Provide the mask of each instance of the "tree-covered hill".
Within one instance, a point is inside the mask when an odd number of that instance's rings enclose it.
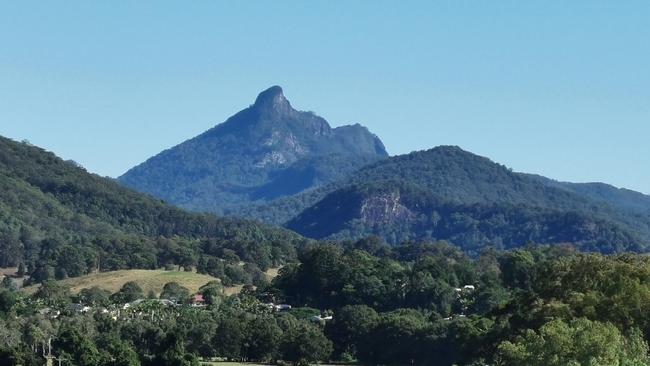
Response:
[[[316,238],[356,238],[376,233],[392,243],[415,239],[446,239],[471,251],[489,244],[499,247],[517,247],[529,242],[548,243],[572,242],[585,249],[607,252],[629,250],[644,250],[650,241],[650,217],[636,211],[613,205],[606,201],[550,184],[533,176],[513,172],[504,166],[456,147],[443,146],[433,149],[390,158],[364,167],[345,180],[255,209],[257,217],[271,222],[286,221],[286,226],[304,235]]]
[[[362,166],[388,156],[381,141],[364,127],[358,124],[331,128],[327,121],[313,113],[295,110],[284,96],[280,86],[274,86],[260,93],[254,104],[234,115],[224,122],[198,136],[160,153],[130,170],[119,178],[120,182],[139,191],[148,193],[180,207],[196,211],[224,213],[244,204],[263,202],[290,195],[340,179]]]
[[[623,188],[619,188],[603,183],[596,182],[586,183],[580,183],[560,182],[539,176],[531,175],[547,185],[567,190],[581,195],[590,199],[605,202],[615,207],[632,212],[644,215],[650,215],[650,196],[631,190]]]
[[[155,268],[167,265],[180,265],[187,268],[195,268],[219,276],[228,271],[237,279],[247,278],[238,262],[243,260],[257,267],[252,273],[294,258],[294,247],[305,240],[301,237],[286,230],[274,228],[244,220],[220,218],[210,215],[192,214],[122,186],[113,180],[90,174],[73,162],[65,161],[37,147],[0,137],[0,267],[26,265],[28,271],[37,281],[53,277],[77,276],[96,270],[111,270],[127,268]]]

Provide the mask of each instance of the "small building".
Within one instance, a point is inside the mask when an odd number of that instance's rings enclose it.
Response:
[[[459,293],[462,292],[470,292],[475,291],[475,286],[473,285],[465,285],[461,288],[455,288],[454,290]]]
[[[40,309],[38,312],[40,314],[48,317],[54,319],[58,318],[61,313],[59,310],[54,310],[49,307],[45,307],[47,308]]]
[[[333,316],[329,315],[327,316],[315,315],[310,318],[311,321],[316,322],[320,322],[329,321],[333,319]]]
[[[192,305],[198,306],[205,305],[206,303],[204,296],[201,294],[195,294],[191,299],[190,301]]]
[[[125,310],[135,306],[137,306],[144,303],[156,303],[160,304],[164,306],[177,306],[177,303],[171,300],[167,299],[139,299],[129,303],[125,303],[122,307],[123,310]]]
[[[274,306],[277,311],[288,311],[292,309],[291,305],[285,304],[279,304]]]
[[[71,310],[78,313],[86,313],[91,310],[91,307],[78,303],[74,304],[71,304],[70,307]]]

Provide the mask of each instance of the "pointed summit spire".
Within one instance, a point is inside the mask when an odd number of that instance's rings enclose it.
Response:
[[[261,92],[256,99],[254,106],[256,109],[264,111],[270,111],[278,113],[286,113],[292,110],[292,108],[288,100],[284,97],[283,91],[281,87],[276,85],[269,88]]]

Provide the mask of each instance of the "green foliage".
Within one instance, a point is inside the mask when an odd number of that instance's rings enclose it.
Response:
[[[301,323],[296,327],[291,329],[285,333],[280,347],[282,354],[282,359],[297,363],[302,361],[313,362],[321,360],[328,360],[332,352],[332,345],[331,341],[327,339],[321,330],[315,326],[305,323]]]
[[[275,318],[268,316],[259,316],[248,322],[248,339],[250,340],[246,346],[246,357],[250,359],[264,362],[268,362],[276,358],[279,346],[282,339],[283,331],[277,324]]]
[[[576,211],[563,208],[534,206],[532,202],[527,205],[511,203],[502,200],[482,203],[456,203],[428,188],[417,186],[407,181],[388,180],[356,184],[334,191],[287,223],[287,227],[309,237],[320,239],[358,239],[371,234],[378,235],[393,244],[411,240],[446,240],[458,245],[469,253],[476,254],[484,247],[491,246],[501,249],[520,247],[532,242],[543,243],[571,243],[585,250],[593,250],[608,253],[643,249],[648,242],[646,234],[631,228],[627,223],[618,219],[616,215],[594,214],[587,209]],[[635,223],[641,226],[648,223]]]
[[[393,312],[384,314],[379,318],[378,323],[374,326],[361,343],[359,347],[359,356],[365,362],[372,364],[387,364],[392,365],[404,363],[405,360],[411,363],[422,354],[420,347],[414,347],[418,334],[422,332],[427,324],[426,318],[421,313],[411,310],[400,310]]]
[[[190,270],[197,267],[204,272],[212,269],[204,264],[222,258],[230,251],[243,261],[255,263],[261,268],[281,265],[295,258],[295,248],[305,241],[293,233],[242,220],[220,218],[203,214],[191,214],[148,196],[123,187],[112,180],[87,173],[84,169],[65,161],[39,148],[0,137],[0,267],[19,266],[28,272],[34,282],[84,275],[96,270],[102,271],[134,268],[151,269],[172,264]],[[247,280],[243,275],[232,282]]]
[[[372,256],[365,252],[353,249],[346,251],[337,246],[325,245],[307,249],[300,254],[301,265],[296,267],[284,267],[274,282],[288,300],[297,303],[305,303],[320,309],[328,309],[351,305],[364,304],[380,310],[389,310],[406,307],[429,309],[448,314],[455,300],[455,287],[473,283],[475,279],[469,259],[457,250],[440,242],[435,246],[440,254],[423,256],[412,265],[408,265],[389,258],[380,258]],[[456,256],[456,260],[450,261],[448,256]]]
[[[128,281],[123,285],[119,291],[111,296],[111,300],[115,303],[123,304],[132,302],[139,299],[144,299],[144,293],[142,288],[137,283],[132,281]]]
[[[189,297],[189,290],[176,282],[169,282],[164,285],[160,297],[162,299],[167,299],[182,302],[186,301]]]
[[[376,327],[379,321],[379,315],[375,310],[365,305],[347,305],[338,310],[332,322],[328,323],[326,328],[327,334],[334,343],[335,355],[341,358],[343,354],[351,355],[357,355],[359,345],[363,343],[367,334]]]
[[[9,317],[15,310],[21,299],[20,294],[15,291],[7,289],[0,289],[0,319],[5,319]]]
[[[4,276],[4,277],[0,283],[0,287],[4,289],[12,291],[16,291],[18,289],[16,283],[8,276]]]
[[[285,266],[274,282],[256,292],[251,286],[236,296],[225,297],[218,281],[200,288],[200,292],[214,297],[205,308],[184,304],[173,306],[154,300],[134,304],[127,309],[108,304],[94,305],[86,313],[69,310],[70,294],[54,282],[46,282],[32,298],[15,291],[0,289],[0,360],[29,366],[42,364],[41,349],[52,339],[53,353],[80,365],[196,365],[201,357],[242,361],[303,364],[342,360],[367,365],[513,366],[534,365],[600,365],[639,366],[650,365],[647,342],[650,337],[650,260],[647,256],[584,254],[561,247],[533,247],[505,252],[487,251],[472,260],[456,248],[443,243],[409,244],[388,249],[374,246],[380,258],[357,248],[365,243],[347,243],[342,246],[319,244],[301,250],[301,263]],[[101,304],[106,294],[94,288],[76,296],[90,303]],[[273,311],[266,303],[270,301],[294,305],[291,311]],[[113,299],[139,291],[130,284],[113,295]],[[164,293],[185,292],[170,283]],[[311,316],[321,314],[329,320],[312,321]]]
[[[109,304],[110,300],[111,293],[98,287],[94,286],[94,287],[82,289],[79,293],[77,297],[79,302],[86,305],[91,306],[105,306]]]
[[[487,246],[505,249],[523,246],[531,242],[542,243],[573,243],[581,249],[599,251],[606,253],[643,250],[650,242],[650,219],[627,205],[566,189],[529,175],[515,173],[503,166],[455,147],[445,146],[394,157],[369,165],[352,174],[350,178],[292,197],[269,203],[266,207],[255,207],[261,218],[284,217],[283,221],[269,221],[282,224],[306,236],[321,239],[357,239],[371,234],[378,235],[392,245],[409,240],[445,240],[455,243],[474,255]]]
[[[60,357],[70,361],[74,364],[93,366],[102,364],[101,354],[93,341],[88,335],[83,333],[81,329],[73,324],[68,323],[63,325],[53,345],[56,348],[60,350]]]
[[[312,318],[312,317],[321,315],[321,311],[318,309],[307,307],[295,307],[290,310],[291,315],[298,319],[306,320]]]
[[[645,316],[650,310],[650,262],[647,257],[635,255],[609,256],[576,253],[567,247],[543,247],[522,249],[506,252],[487,251],[473,261],[452,247],[438,243],[426,245],[404,245],[384,253],[388,257],[378,258],[357,250],[350,244],[346,250],[330,245],[323,245],[307,249],[300,255],[301,265],[284,268],[273,284],[290,303],[301,303],[321,309],[334,309],[334,319],[325,325],[326,333],[334,343],[334,354],[336,358],[357,359],[364,364],[469,365],[501,362],[505,365],[526,365],[530,359],[543,355],[542,351],[529,351],[534,339],[525,335],[538,335],[541,340],[550,338],[541,328],[551,320],[585,331],[576,331],[567,342],[574,350],[564,355],[549,349],[548,357],[558,354],[557,365],[572,364],[572,358],[579,357],[576,365],[609,364],[614,356],[619,357],[618,365],[645,365],[647,355],[646,340],[650,334],[650,324]],[[382,290],[366,295],[373,285],[357,286],[376,282],[372,278],[385,279],[377,282]],[[611,343],[610,348],[602,347],[602,354],[588,350],[598,346],[598,342]],[[585,363],[584,356],[593,355],[602,363]]]
[[[102,350],[107,356],[111,360],[105,363],[111,366],[140,366],[141,364],[138,354],[131,346],[128,342],[120,339],[114,333],[107,337],[100,337],[97,341],[98,348]]]
[[[199,293],[202,294],[207,304],[212,305],[218,305],[222,300],[224,295],[223,290],[223,286],[221,282],[215,281],[211,281],[199,289]]]
[[[605,366],[633,366],[649,365],[648,346],[639,333],[633,331],[627,338],[612,324],[593,321],[582,318],[577,318],[568,323],[558,319],[543,325],[538,332],[530,330],[513,342],[507,341],[499,345],[499,365],[510,366],[578,366],[582,365]]]
[[[47,281],[43,282],[34,295],[35,298],[43,301],[46,305],[60,308],[71,302],[70,301],[70,296],[69,289],[61,285],[55,281]]]
[[[241,357],[242,345],[244,338],[244,329],[240,326],[240,322],[236,319],[230,318],[222,318],[219,323],[214,340],[216,343],[217,352],[224,357],[230,359],[235,359]]]

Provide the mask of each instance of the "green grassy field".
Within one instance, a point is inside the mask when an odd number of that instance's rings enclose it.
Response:
[[[207,283],[218,279],[209,275],[199,274],[192,272],[158,270],[121,270],[117,271],[95,273],[84,276],[66,279],[59,282],[69,287],[72,293],[77,293],[83,289],[96,286],[109,291],[112,293],[117,292],[126,282],[133,281],[142,287],[145,293],[152,291],[157,294],[161,292],[164,285],[169,282],[176,282],[194,292]],[[28,293],[36,292],[38,285],[25,287],[23,290]],[[225,289],[228,293],[232,293],[236,292],[241,288],[235,287]]]
[[[66,279],[59,282],[70,288],[71,293],[75,294],[85,288],[96,286],[109,291],[112,293],[117,292],[126,282],[133,281],[139,284],[146,294],[151,290],[157,295],[161,292],[164,285],[169,282],[176,282],[187,288],[193,293],[197,291],[202,286],[211,281],[219,281],[219,279],[208,275],[182,271],[169,271],[160,269],[156,270],[146,270],[134,269],[95,273],[84,276]],[[225,287],[224,291],[226,295],[232,295],[240,292],[243,286],[238,284],[237,286]],[[271,279],[277,276],[278,269],[269,269],[266,273],[268,278]],[[38,285],[34,285],[23,288],[26,293],[32,294],[38,289]],[[16,272],[12,269],[7,269],[7,273],[11,271]]]

